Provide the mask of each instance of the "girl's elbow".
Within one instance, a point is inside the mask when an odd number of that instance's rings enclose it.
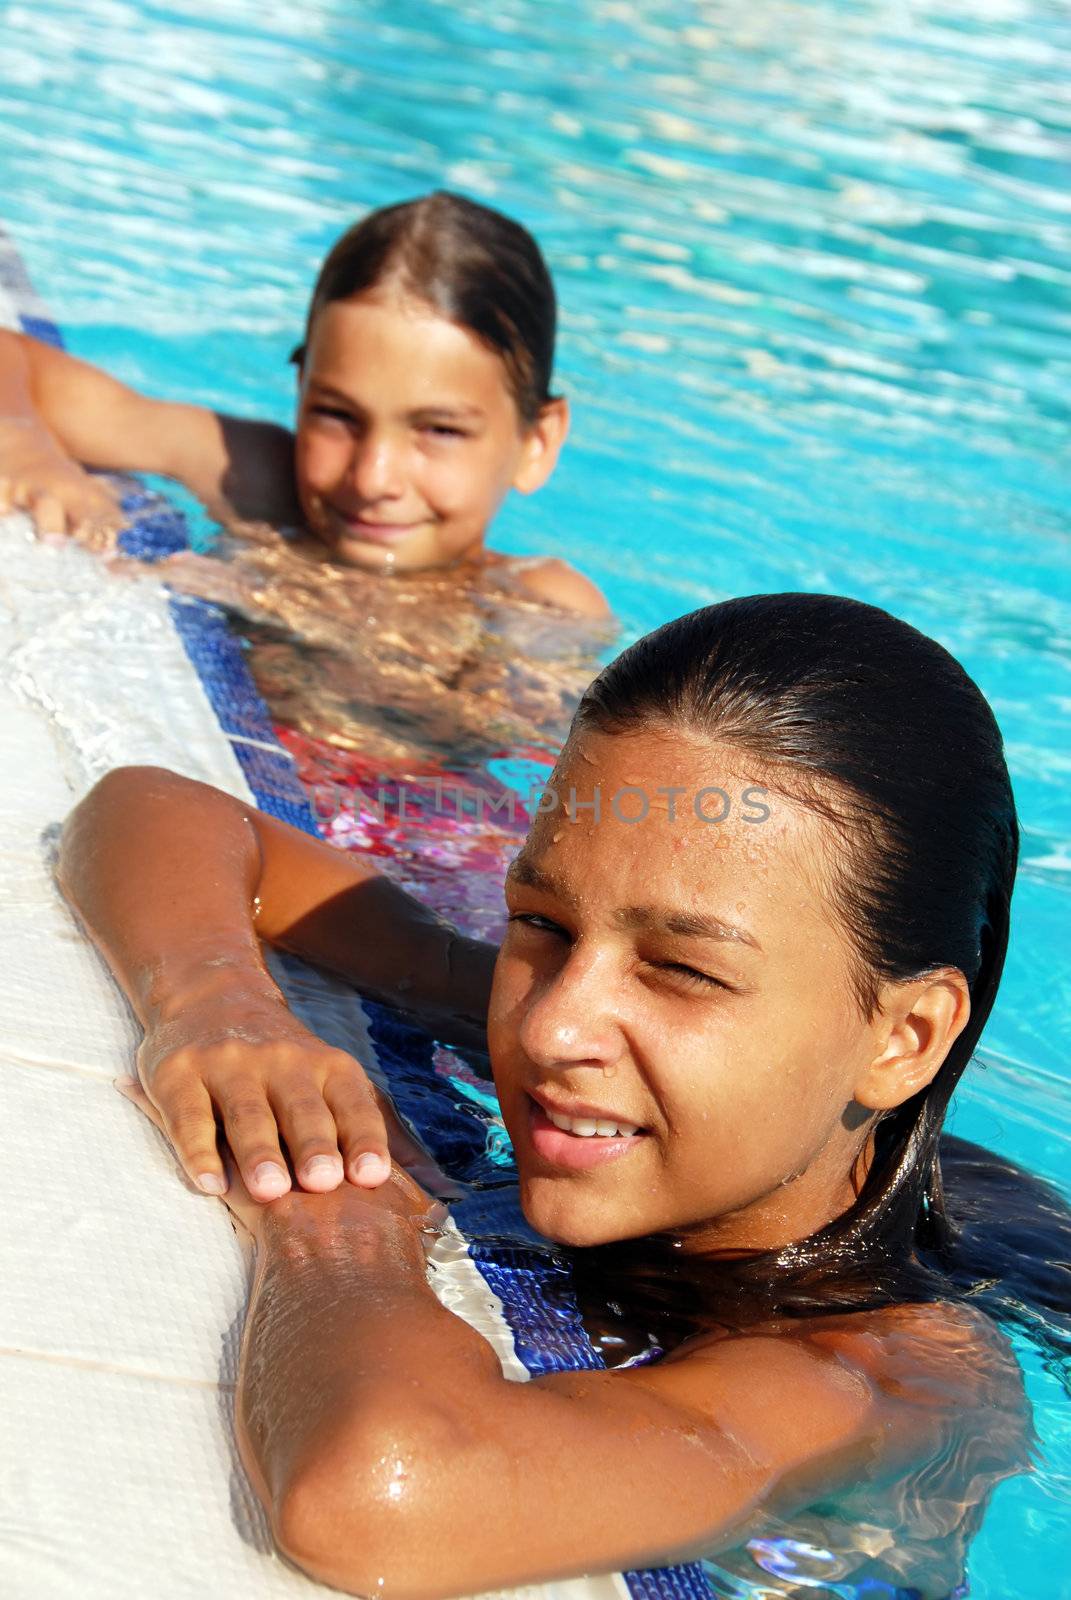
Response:
[[[136,813],[141,821],[149,807],[155,815],[168,816],[180,810],[224,805],[229,808],[241,804],[227,794],[208,785],[162,766],[130,764],[112,768],[97,781],[69,815],[64,830],[65,838],[85,822],[116,818]]]
[[[338,1485],[325,1488],[316,1473],[299,1476],[279,1498],[272,1515],[272,1532],[278,1550],[309,1577],[349,1594],[387,1600],[443,1600],[462,1591],[443,1582],[449,1562],[442,1559],[443,1548],[435,1517],[422,1515],[412,1496],[404,1493],[396,1503],[357,1485],[353,1474],[349,1498],[340,1506]]]
[[[123,765],[111,769],[95,782],[72,812],[69,822],[85,814],[138,800],[147,795],[158,795],[185,785],[190,781],[163,767],[144,765]]]
[[[63,826],[57,863],[57,877],[65,888],[80,846],[88,840],[95,840],[99,820],[114,815],[116,811],[136,804],[148,792],[159,792],[171,781],[179,782],[175,774],[158,767],[127,765],[111,769],[95,782],[68,815]]]
[[[276,1497],[271,1516],[273,1536],[278,1549],[307,1575],[347,1593],[391,1600],[442,1600],[475,1590],[469,1575],[455,1568],[449,1528],[451,1503],[463,1489],[457,1480],[458,1455],[423,1436],[423,1428],[410,1429],[396,1416],[373,1437],[366,1428],[357,1445],[318,1450],[312,1464],[298,1469]]]

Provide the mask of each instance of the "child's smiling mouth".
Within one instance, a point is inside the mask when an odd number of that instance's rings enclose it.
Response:
[[[388,545],[399,543],[424,526],[426,519],[402,522],[381,521],[351,516],[336,510],[335,514],[344,531],[344,538],[355,539],[366,542]]]

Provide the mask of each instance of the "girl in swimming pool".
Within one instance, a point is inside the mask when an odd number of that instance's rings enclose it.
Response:
[[[998,727],[978,689],[945,650],[882,611],[833,596],[783,595],[729,601],[671,623],[624,652],[586,693],[550,785],[560,804],[539,816],[508,880],[509,930],[495,962],[360,865],[215,791],[150,769],[110,775],[73,815],[64,837],[60,878],[146,1025],[136,1100],[171,1136],[188,1170],[219,1190],[213,1105],[238,1161],[226,1200],[257,1241],[237,1408],[242,1452],[281,1547],[310,1573],[351,1592],[430,1597],[707,1555],[727,1577],[749,1573],[774,1594],[827,1585],[837,1595],[947,1597],[961,1584],[965,1549],[994,1483],[1025,1464],[1029,1427],[1014,1363],[992,1324],[955,1298],[938,1139],[946,1106],[991,1010],[1007,944],[1018,829]],[[360,1069],[299,1031],[263,969],[257,933],[427,1017],[487,1018],[487,1043],[528,1220],[657,1332],[667,1355],[648,1366],[507,1382],[483,1339],[441,1306],[426,1285],[420,1227],[428,1200],[400,1171],[383,1180]],[[292,1190],[281,1166],[280,1130],[300,1181],[319,1194]]]
[[[201,407],[153,401],[83,363],[26,336],[0,331],[0,509],[29,509],[42,532],[114,532],[120,519],[112,492],[82,467],[159,473],[184,483],[219,520],[303,525],[332,561],[374,574],[450,570],[460,583],[509,584],[531,598],[588,615],[606,615],[606,604],[592,584],[561,560],[513,561],[484,546],[489,525],[510,489],[533,493],[551,474],[568,429],[568,402],[550,393],[556,319],[555,291],[538,246],[524,228],[494,210],[447,192],[373,212],[341,237],[327,257],[313,292],[304,342],[296,353],[300,393],[295,430],[217,415]]]

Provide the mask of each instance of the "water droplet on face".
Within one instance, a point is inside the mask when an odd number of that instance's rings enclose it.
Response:
[[[560,841],[563,836],[562,831],[560,830],[553,834],[551,843],[556,843]]]

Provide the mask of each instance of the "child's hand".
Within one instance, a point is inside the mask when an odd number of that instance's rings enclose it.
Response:
[[[217,1142],[217,1118],[253,1203],[269,1202],[291,1189],[290,1172],[279,1141],[284,1139],[297,1180],[304,1189],[315,1192],[333,1191],[345,1178],[362,1189],[375,1189],[390,1176],[390,1154],[432,1188],[449,1189],[448,1182],[406,1131],[353,1057],[324,1043],[301,1024],[282,1001],[258,994],[238,994],[185,1008],[179,1016],[149,1029],[138,1052],[138,1074],[187,1175],[205,1194],[226,1194],[229,1181]]]
[[[0,420],[0,516],[15,510],[27,513],[41,538],[71,536],[91,549],[110,548],[125,520],[115,495],[105,483],[89,474],[65,452],[44,426],[29,418]]]

